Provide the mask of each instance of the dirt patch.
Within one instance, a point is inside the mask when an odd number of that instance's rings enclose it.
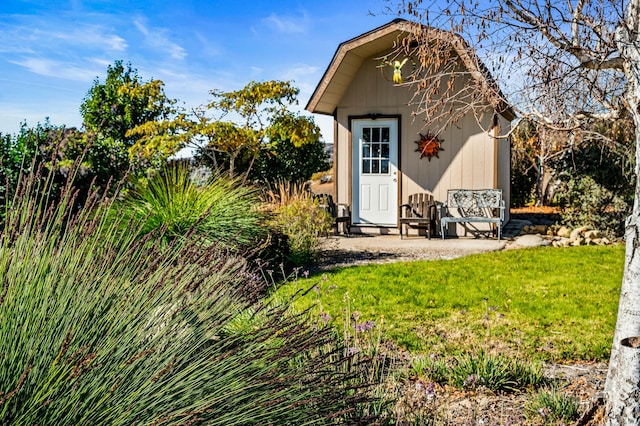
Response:
[[[463,390],[447,386],[442,387],[414,377],[405,386],[395,408],[401,424],[470,425],[521,425],[566,424],[559,421],[551,421],[548,412],[531,411],[528,407],[535,395],[533,392],[520,392],[505,394],[494,393],[485,389]],[[556,391],[573,398],[579,402],[579,412],[581,417],[574,422],[569,424],[594,426],[604,424],[602,400],[598,397],[603,390],[606,373],[606,364],[598,363],[570,365],[553,365],[545,368],[545,373],[548,377],[553,378]]]

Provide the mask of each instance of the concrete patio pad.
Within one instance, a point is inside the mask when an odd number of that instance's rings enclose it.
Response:
[[[434,237],[431,239],[416,236],[400,239],[398,235],[360,235],[356,234],[347,237],[343,236],[331,236],[326,239],[329,244],[336,244],[339,249],[346,250],[366,250],[370,251],[389,250],[399,251],[410,250],[457,250],[471,253],[475,253],[501,250],[505,248],[507,241],[494,239],[481,239],[469,237],[451,238],[443,239]]]
[[[503,250],[507,244],[506,240],[468,238],[450,238],[443,240],[439,238],[410,237],[401,240],[398,235],[375,235],[356,234],[349,236],[331,236],[322,240],[323,258],[321,262],[322,267],[369,263],[383,263],[395,261],[424,260],[451,259],[473,254]]]

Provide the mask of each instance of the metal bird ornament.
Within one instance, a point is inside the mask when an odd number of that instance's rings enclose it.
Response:
[[[401,70],[402,68],[408,60],[408,58],[406,58],[402,61],[397,60],[393,61],[392,65],[394,69],[393,74],[393,81],[395,84],[399,84],[403,83],[403,80]]]

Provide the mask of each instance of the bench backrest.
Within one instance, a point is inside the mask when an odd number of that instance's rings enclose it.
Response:
[[[496,189],[472,190],[458,189],[453,190],[448,190],[447,197],[447,206],[449,210],[456,209],[461,216],[468,217],[492,217],[496,215],[493,209],[497,209],[501,207],[502,201],[502,189]]]
[[[433,195],[428,193],[418,193],[409,195],[407,204],[409,207],[405,212],[405,217],[410,218],[416,217],[417,218],[429,218],[429,205],[433,203],[434,199]]]

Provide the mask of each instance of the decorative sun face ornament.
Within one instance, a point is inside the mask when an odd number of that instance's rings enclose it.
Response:
[[[436,135],[433,135],[430,131],[426,135],[420,134],[420,140],[415,142],[419,146],[415,151],[420,153],[420,159],[427,157],[430,162],[433,156],[439,158],[438,152],[445,150],[441,146],[442,141],[438,139]]]

